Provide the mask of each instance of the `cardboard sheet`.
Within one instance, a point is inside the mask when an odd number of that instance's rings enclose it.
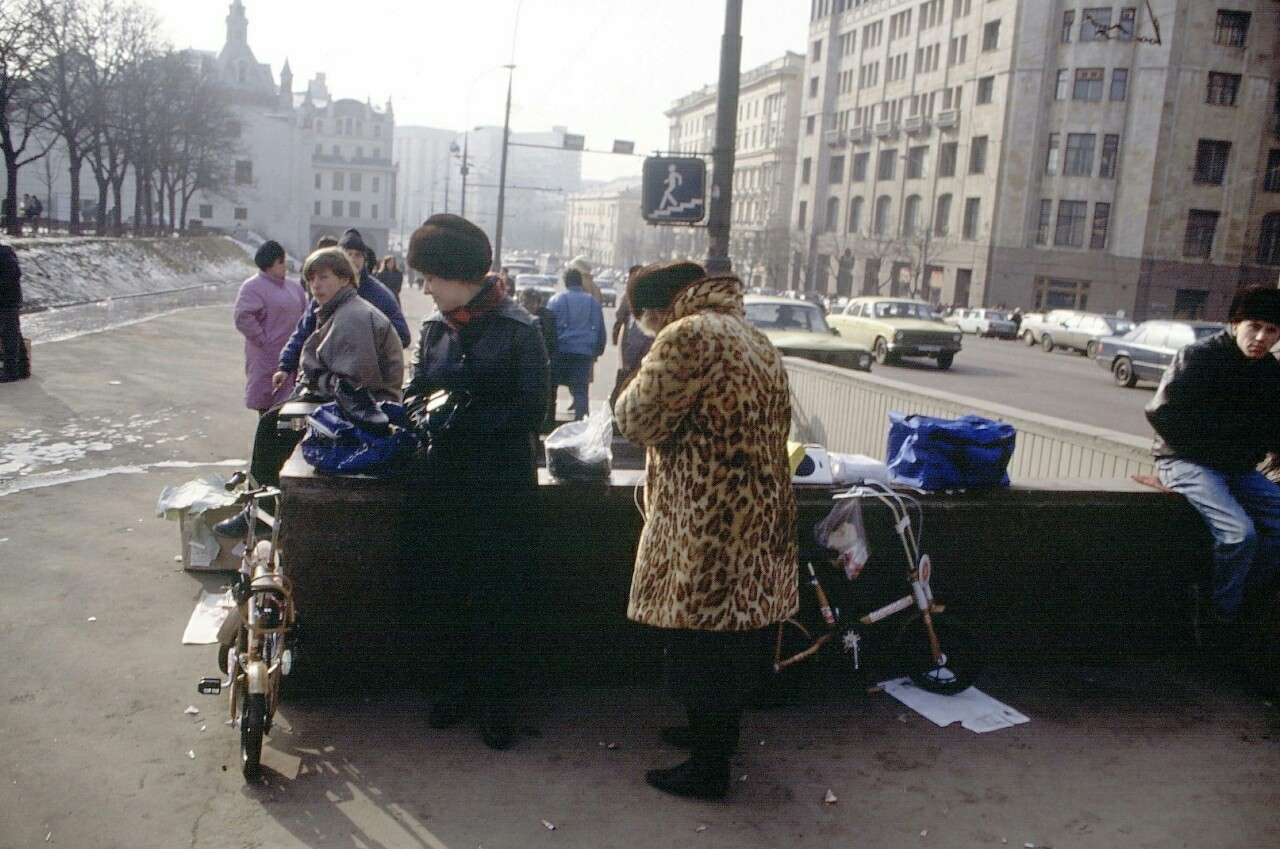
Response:
[[[881,683],[885,692],[941,727],[957,722],[966,728],[979,734],[1028,722],[1029,718],[974,687],[969,688],[955,695],[940,695],[926,691],[917,686],[907,677]]]

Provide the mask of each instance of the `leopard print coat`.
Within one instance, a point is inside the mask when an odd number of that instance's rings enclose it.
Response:
[[[786,448],[791,419],[789,386],[780,355],[763,334],[746,322],[740,283],[735,277],[712,277],[690,284],[673,302],[671,319],[658,333],[638,372],[616,401],[615,414],[620,431],[632,442],[646,446],[646,520],[639,543],[627,614],[635,622],[665,628],[714,631],[743,631],[761,628],[788,618],[798,607],[796,511]]]

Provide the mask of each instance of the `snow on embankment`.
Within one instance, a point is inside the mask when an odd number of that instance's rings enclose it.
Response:
[[[223,237],[137,239],[82,237],[59,237],[16,239],[10,242],[22,266],[23,312],[27,313],[127,296],[153,294],[216,284],[238,283],[255,271],[251,258],[240,244]]]

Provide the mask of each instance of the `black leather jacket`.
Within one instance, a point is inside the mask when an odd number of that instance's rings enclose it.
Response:
[[[1254,361],[1244,355],[1229,330],[1181,349],[1166,370],[1154,397],[1147,405],[1144,413],[1157,434],[1152,452],[1158,457],[1175,457],[1228,473],[1246,472],[1257,466],[1270,451],[1280,450],[1280,361],[1270,354]]]
[[[458,333],[448,327],[439,313],[424,320],[413,361],[413,373],[405,392],[407,404],[443,388],[456,397],[465,398],[443,430],[434,433],[426,471],[430,482],[447,485],[536,487],[537,434],[543,420],[549,388],[549,361],[539,322],[508,299],[492,311],[467,323]]]

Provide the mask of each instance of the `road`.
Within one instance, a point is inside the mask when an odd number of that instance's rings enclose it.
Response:
[[[1152,398],[1154,384],[1142,383],[1130,390],[1115,386],[1109,373],[1079,354],[1059,350],[1048,353],[1017,341],[994,340],[967,335],[950,371],[939,370],[931,359],[905,359],[900,365],[876,366],[872,370],[878,375],[918,386],[989,401],[1048,416],[1143,437],[1152,435],[1143,413],[1143,406]]]

